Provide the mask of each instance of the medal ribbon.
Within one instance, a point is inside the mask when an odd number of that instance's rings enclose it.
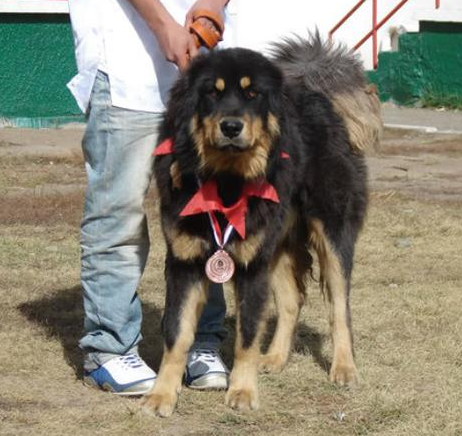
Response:
[[[218,246],[223,250],[231,235],[234,228],[231,224],[228,224],[226,228],[222,239],[221,234],[221,229],[217,219],[214,212],[209,211],[208,214],[213,232],[214,238]]]
[[[223,250],[225,245],[228,241],[234,228],[229,222],[225,230],[223,239],[221,233],[221,228],[214,212],[212,211],[207,211],[208,214],[214,237],[217,245]],[[196,179],[200,188],[202,186],[200,179]]]

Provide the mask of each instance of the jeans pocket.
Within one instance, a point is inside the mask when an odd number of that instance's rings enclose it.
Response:
[[[82,141],[82,149],[86,165],[87,171],[93,171],[99,174],[104,172],[106,158],[108,146],[108,137],[103,133],[105,129],[101,127],[102,119],[105,115],[104,110],[99,109],[96,111],[94,107],[88,119],[85,134]]]
[[[108,76],[99,70],[96,76],[91,95],[88,113],[87,114],[87,124],[85,134],[82,143],[82,148],[85,161],[92,171],[101,174],[104,170],[108,144],[108,112],[111,106],[110,90]]]

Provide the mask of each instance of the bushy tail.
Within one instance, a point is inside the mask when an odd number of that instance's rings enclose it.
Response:
[[[283,72],[285,77],[289,84],[313,92],[319,92],[327,96],[331,101],[335,110],[343,119],[349,134],[351,146],[355,151],[362,152],[371,149],[377,149],[382,129],[382,123],[380,111],[380,103],[374,86],[367,83],[360,59],[343,45],[333,45],[327,41],[323,41],[318,32],[303,38],[295,36],[291,39],[287,38],[272,46],[272,56]]]

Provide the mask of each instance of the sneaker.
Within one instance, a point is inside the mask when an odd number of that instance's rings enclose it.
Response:
[[[146,393],[153,387],[156,377],[156,373],[150,368],[146,364],[137,354],[127,354],[129,355],[118,356],[111,359],[93,371],[84,372],[84,384],[93,387],[111,392],[115,394],[131,396],[142,395]]]
[[[212,390],[219,389],[227,389],[228,385],[228,381],[229,371],[216,350],[203,348],[200,348],[189,351],[185,375],[185,385],[194,389]]]

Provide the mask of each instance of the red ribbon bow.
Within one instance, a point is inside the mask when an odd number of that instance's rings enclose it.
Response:
[[[274,187],[269,182],[250,182],[245,184],[240,199],[229,208],[223,205],[218,193],[216,181],[211,180],[206,182],[190,200],[180,213],[180,216],[188,216],[203,213],[210,213],[214,222],[214,226],[221,241],[221,230],[214,216],[213,212],[217,211],[222,213],[242,238],[245,239],[245,217],[248,206],[248,198],[252,196],[262,198],[279,204],[279,197]]]
[[[274,187],[269,182],[249,182],[244,185],[241,196],[238,201],[228,208],[224,206],[218,194],[216,181],[212,180],[206,182],[190,200],[180,213],[180,216],[188,216],[203,213],[209,213],[211,217],[218,236],[221,241],[221,230],[219,225],[213,212],[217,211],[222,213],[243,239],[245,238],[245,217],[248,205],[248,198],[252,196],[262,198],[279,204],[279,197]],[[173,154],[173,150],[174,144],[172,138],[167,138],[157,146],[153,154],[157,156]],[[285,152],[281,152],[281,158],[288,159],[289,155]]]

